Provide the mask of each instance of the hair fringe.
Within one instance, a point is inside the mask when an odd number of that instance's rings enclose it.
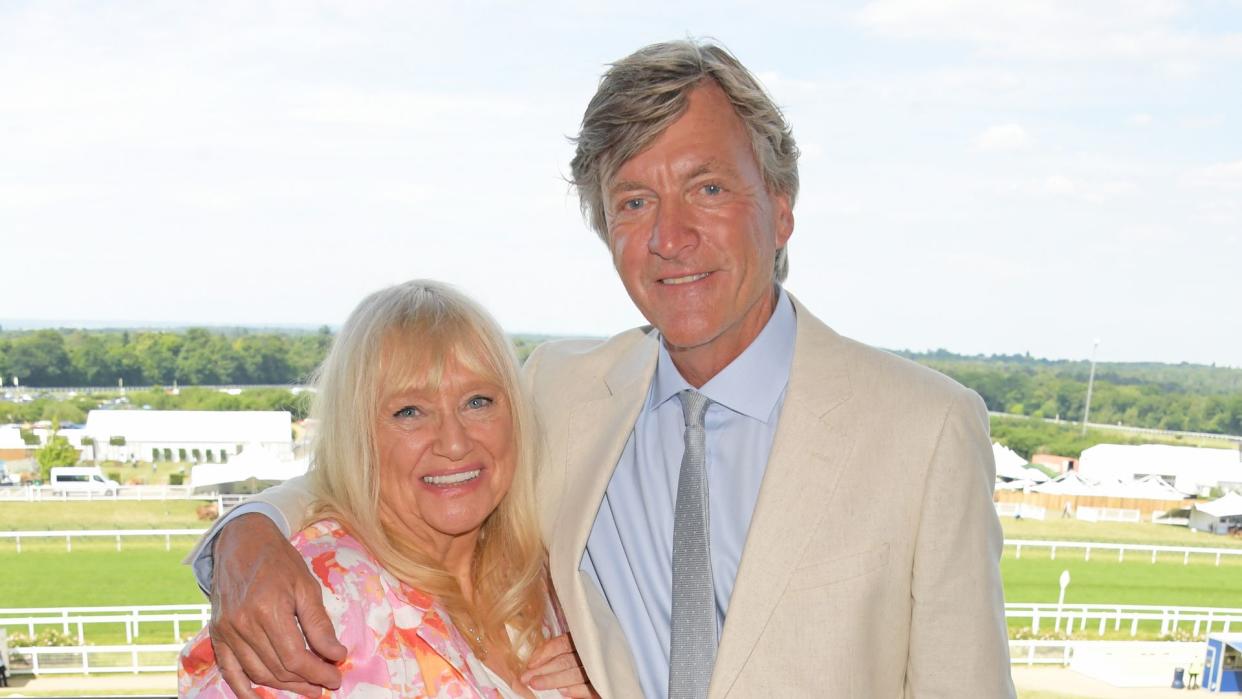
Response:
[[[548,594],[543,547],[535,514],[533,469],[536,446],[533,417],[519,380],[515,351],[493,318],[471,300],[445,284],[427,280],[416,280],[375,292],[362,301],[346,321],[315,377],[316,393],[311,414],[318,421],[309,483],[316,502],[312,510],[314,519],[335,518],[397,579],[435,597],[457,629],[478,628],[488,635],[485,640],[508,649],[504,661],[517,672],[542,639]],[[510,490],[493,513],[485,520],[471,569],[474,605],[467,602],[455,577],[439,563],[407,543],[383,519],[380,506],[379,473],[372,428],[377,418],[383,351],[395,340],[406,344],[400,351],[424,361],[431,381],[436,382],[445,362],[465,357],[493,373],[506,394],[517,444],[515,469]],[[477,656],[486,652],[470,633],[461,634]]]

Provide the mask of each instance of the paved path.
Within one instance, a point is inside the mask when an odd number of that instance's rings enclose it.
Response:
[[[1208,696],[1204,693],[1166,688],[1119,688],[1081,674],[1072,670],[1060,668],[1014,666],[1012,670],[1013,679],[1019,690],[1051,692],[1068,698],[1072,697],[1086,699],[1185,699],[1198,696]]]
[[[175,696],[177,679],[175,673],[150,673],[128,674],[119,673],[93,676],[60,676],[54,675],[35,677],[20,675],[11,679],[9,688],[0,688],[0,697],[33,696],[52,696],[58,693],[95,693],[99,694],[140,692],[145,695]]]
[[[1165,688],[1117,688],[1068,669],[1040,667],[1035,668],[1015,666],[1012,671],[1014,681],[1020,691],[1038,691],[1082,699],[1187,699],[1201,694]],[[49,676],[34,678],[20,676],[12,681],[9,689],[0,688],[0,697],[51,695],[57,692],[112,692],[137,691],[152,695],[171,696],[175,694],[176,674],[153,674],[143,673],[86,677],[76,676]]]

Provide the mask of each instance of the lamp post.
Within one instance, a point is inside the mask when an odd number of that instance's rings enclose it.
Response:
[[[1086,436],[1088,423],[1093,386],[1094,375],[1096,366],[1096,356],[1101,339],[1097,338],[1093,341],[1093,346],[1088,385],[1081,431],[1082,436]]]
[[[1057,606],[1057,616],[1055,624],[1055,630],[1059,632],[1061,625],[1062,609],[1064,602],[1067,587],[1070,582],[1070,574],[1068,570],[1063,570],[1059,578],[1060,590]]]

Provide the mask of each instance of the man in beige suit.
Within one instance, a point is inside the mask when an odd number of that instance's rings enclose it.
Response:
[[[796,147],[782,116],[746,69],[719,47],[685,41],[649,46],[611,67],[586,112],[572,171],[587,215],[608,246],[629,295],[652,325],[601,342],[548,343],[528,359],[525,374],[545,438],[539,493],[551,572],[580,659],[597,691],[605,697],[1013,697],[998,566],[1002,538],[991,500],[993,468],[985,410],[978,396],[935,372],[839,336],[782,289],[797,190]],[[300,562],[282,550],[272,524],[245,515],[218,537],[215,640],[253,679],[324,684],[325,671],[283,631],[296,610],[312,649],[333,658],[331,634],[317,619],[314,586],[290,593]],[[291,530],[300,526],[302,504],[293,487],[270,497]]]

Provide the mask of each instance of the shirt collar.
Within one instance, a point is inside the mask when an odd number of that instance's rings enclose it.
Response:
[[[711,400],[736,412],[766,423],[773,414],[775,407],[787,384],[792,365],[796,331],[796,318],[791,300],[782,288],[778,287],[778,299],[772,315],[760,333],[745,350],[719,373],[697,390]],[[646,409],[652,411],[681,391],[692,387],[682,376],[673,363],[670,355],[661,340],[656,372]]]

